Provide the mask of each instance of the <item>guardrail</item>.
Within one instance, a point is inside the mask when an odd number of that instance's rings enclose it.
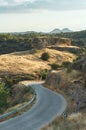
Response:
[[[21,107],[19,107],[19,108],[7,113],[0,116],[0,119],[3,119],[12,115],[24,109],[30,105],[35,99],[36,97],[36,93],[33,94],[35,94],[31,100],[26,104]]]

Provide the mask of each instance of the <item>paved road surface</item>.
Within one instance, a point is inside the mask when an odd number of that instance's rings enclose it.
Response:
[[[8,121],[2,122],[0,124],[0,130],[38,130],[45,125],[49,123],[56,117],[60,115],[65,110],[66,106],[67,105],[65,100],[61,95],[57,94],[56,93],[51,91],[51,90],[44,88],[41,84],[35,83],[34,85],[33,83],[33,88],[35,88],[37,95],[37,97],[35,105],[29,110],[21,115],[16,117],[12,119],[6,120]]]

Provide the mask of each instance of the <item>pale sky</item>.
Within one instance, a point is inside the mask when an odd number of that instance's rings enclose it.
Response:
[[[59,29],[66,28],[70,28],[70,29],[75,31],[78,30],[85,30],[86,28],[86,0],[0,0],[0,32],[15,32],[34,31],[39,31],[37,32],[43,31],[47,32],[52,30],[56,28],[61,28]]]

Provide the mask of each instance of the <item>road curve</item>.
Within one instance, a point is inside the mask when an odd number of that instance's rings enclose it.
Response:
[[[44,126],[45,125],[49,123],[54,120],[57,116],[61,115],[65,109],[67,104],[64,98],[60,95],[48,89],[43,87],[40,83],[35,83],[31,85],[34,87],[32,88],[36,88],[35,89],[37,96],[36,102],[32,108],[26,112],[21,115],[8,120],[0,123],[0,130],[38,130]]]

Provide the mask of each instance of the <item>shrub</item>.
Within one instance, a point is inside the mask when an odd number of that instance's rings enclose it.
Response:
[[[62,61],[62,66],[66,68],[68,68],[71,64],[71,62],[67,61],[63,62]]]
[[[2,109],[7,107],[7,98],[9,95],[9,90],[5,88],[5,84],[4,83],[0,83],[0,113],[4,110]]]
[[[14,81],[11,76],[7,75],[4,77],[4,81],[7,87],[10,88],[14,83]]]
[[[51,65],[50,63],[51,69],[56,70],[61,66],[55,63],[52,63]]]
[[[41,74],[42,78],[42,80],[45,80],[48,74],[48,70],[47,69],[43,69],[45,70],[42,70]]]
[[[42,53],[41,58],[42,60],[47,61],[50,57],[48,53],[47,52],[43,52],[45,53]]]

